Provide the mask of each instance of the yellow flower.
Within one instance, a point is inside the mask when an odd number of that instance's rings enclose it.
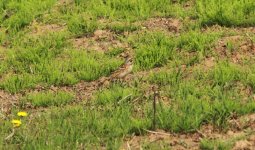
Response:
[[[28,114],[25,112],[18,112],[17,115],[22,117],[26,117]]]
[[[20,120],[14,119],[11,121],[14,127],[18,127],[22,124]]]

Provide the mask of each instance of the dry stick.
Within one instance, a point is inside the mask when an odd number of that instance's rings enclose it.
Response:
[[[119,104],[126,99],[131,96],[133,95],[131,94],[130,94],[126,96],[125,97],[118,101],[118,105]]]
[[[169,136],[171,136],[171,134],[162,132],[151,131],[146,129],[142,129],[145,131],[149,133],[156,134],[164,135]]]
[[[206,138],[207,136],[199,130],[197,128],[196,132],[203,138]]]
[[[153,130],[157,129],[156,128],[156,104],[157,92],[155,88],[155,86],[152,87],[154,93],[153,98]]]
[[[131,150],[130,144],[127,142],[127,146],[128,150]]]

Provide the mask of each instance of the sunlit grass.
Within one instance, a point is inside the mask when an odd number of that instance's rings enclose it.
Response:
[[[162,66],[167,63],[168,59],[170,59],[174,57],[174,51],[175,45],[173,39],[174,38],[168,37],[163,33],[157,32],[153,32],[151,33],[145,33],[140,35],[136,35],[136,37],[132,37],[130,40],[133,45],[134,45],[135,49],[135,64],[137,68],[137,69],[144,70]]]
[[[30,102],[33,106],[38,107],[56,106],[62,106],[67,104],[73,101],[74,97],[75,96],[71,93],[66,92],[62,91],[59,91],[55,93],[48,91],[47,92],[33,93],[31,93],[27,95],[23,98],[23,103]]]
[[[64,3],[54,0],[37,1],[27,0],[2,0],[0,6],[0,89],[9,94],[17,94],[19,104],[14,103],[10,114],[0,114],[0,149],[103,149],[119,149],[130,136],[146,136],[145,130],[153,130],[153,120],[156,119],[156,128],[173,133],[185,133],[194,132],[199,129],[202,125],[209,124],[222,131],[229,129],[228,121],[234,114],[238,116],[255,112],[255,104],[253,94],[255,90],[255,67],[251,58],[237,63],[233,62],[232,55],[243,51],[238,46],[243,43],[225,42],[228,55],[224,57],[217,51],[216,46],[223,36],[242,34],[249,35],[249,44],[255,41],[255,37],[251,33],[246,34],[248,28],[238,30],[222,27],[218,29],[204,27],[216,24],[223,26],[254,26],[254,6],[251,0],[245,1],[222,2],[220,7],[218,0],[204,1],[178,0],[174,2],[167,0],[95,0],[91,1],[77,0]],[[96,39],[93,34],[97,29],[110,31],[121,42],[127,44],[128,48],[111,48],[106,51],[99,52],[84,48],[76,49],[70,42],[79,37],[85,37],[94,41],[103,43],[105,39]],[[92,87],[92,91],[85,88],[76,93],[74,85],[82,81],[88,82],[87,84],[97,83],[98,79],[108,76],[120,66],[125,60],[118,56],[127,50],[134,59],[134,71],[124,80],[109,83],[99,87]],[[153,30],[143,27],[142,21],[153,17],[171,17],[179,20],[182,25],[177,33]],[[65,29],[57,32],[34,34],[31,28],[33,20],[40,25],[61,23]],[[13,128],[11,120],[16,118],[16,114],[21,108],[26,110],[29,114],[9,140],[4,140],[11,132]],[[229,144],[218,140],[209,140],[205,139],[201,141],[200,148],[208,149],[217,148],[227,149],[233,147],[233,142]],[[153,96],[152,85],[159,87],[160,95],[156,104],[156,118],[153,117]],[[77,95],[86,94],[86,92],[94,92],[91,99],[76,101]],[[48,90],[51,85],[58,87],[69,86],[70,92],[60,90],[56,92]],[[141,146],[151,150],[156,146],[152,143]],[[211,57],[214,61],[212,66],[203,64]],[[46,90],[38,92],[36,87],[42,87]],[[249,50],[244,55],[253,55]]]
[[[9,1],[4,0],[0,2],[0,22],[1,26],[5,32],[1,33],[5,33],[0,37],[0,43],[1,43],[9,38],[13,38],[17,33],[18,32],[30,24],[33,20],[38,18],[41,17],[44,12],[48,10],[54,5],[56,1],[54,0],[48,0],[44,1],[40,0],[35,2],[35,1],[28,0],[24,1],[15,0]],[[4,37],[4,34],[6,36],[5,38],[1,38],[2,37]]]
[[[210,25],[217,24],[225,26],[253,26],[255,23],[255,6],[254,1],[250,0],[244,1],[235,0],[231,1],[227,1],[209,0],[197,0],[196,5],[200,20],[202,25]]]
[[[33,88],[36,84],[49,85],[71,85],[76,83],[81,80],[90,81],[95,80],[102,76],[107,76],[120,65],[121,61],[115,58],[109,59],[112,57],[105,56],[101,54],[89,54],[85,52],[80,52],[76,50],[65,50],[60,58],[51,59],[46,58],[42,60],[42,57],[37,57],[36,62],[31,61],[24,57],[26,59],[21,63],[17,58],[11,61],[12,63],[8,64],[19,74],[13,74],[15,75],[5,77],[0,84],[0,87],[12,93],[14,93],[27,88]],[[31,59],[34,57],[27,57]],[[17,57],[21,57],[18,54]],[[61,57],[66,57],[62,59]]]

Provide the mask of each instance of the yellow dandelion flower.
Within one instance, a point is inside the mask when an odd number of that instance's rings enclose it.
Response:
[[[17,115],[21,117],[26,117],[28,115],[27,112],[18,112]]]
[[[20,120],[14,119],[11,121],[14,127],[18,127],[22,124]]]

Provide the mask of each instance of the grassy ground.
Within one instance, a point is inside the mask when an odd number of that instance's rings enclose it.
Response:
[[[207,0],[105,0],[37,0],[1,0],[0,6],[0,99],[2,103],[1,107],[0,128],[0,149],[96,149],[134,149],[138,148],[151,149],[225,149],[239,148],[246,143],[246,148],[255,146],[254,140],[255,106],[254,92],[255,88],[255,67],[254,63],[255,45],[255,3],[251,0],[242,1],[236,0],[231,1]],[[98,84],[102,78],[110,76],[124,61],[119,55],[124,52],[129,52],[134,61],[134,70],[123,80],[111,82],[107,85]],[[12,119],[18,119],[16,114],[20,111],[28,111],[28,116],[22,119],[22,125],[13,132]],[[154,94],[153,87],[159,94],[156,98],[156,107],[153,106]],[[242,117],[248,117],[243,122]]]

